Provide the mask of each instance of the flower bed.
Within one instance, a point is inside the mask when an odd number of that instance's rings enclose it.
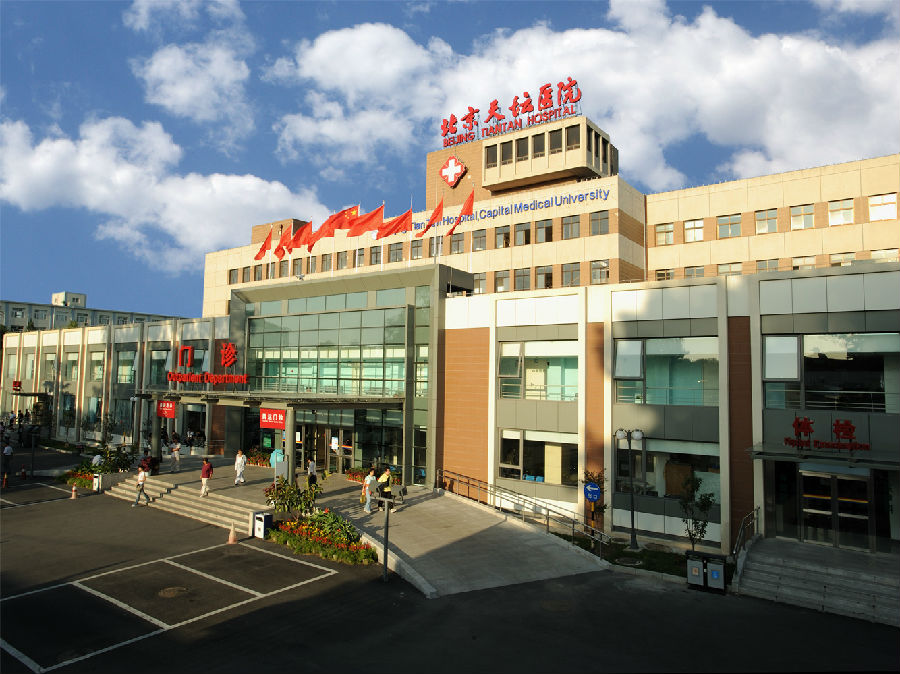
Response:
[[[88,489],[93,488],[93,472],[85,471],[78,469],[77,469],[66,472],[63,476],[66,484]]]
[[[353,524],[338,514],[326,509],[322,511],[317,511],[300,520],[281,522],[276,528],[269,531],[269,538],[288,547],[298,554],[316,554],[323,558],[350,564],[366,564],[377,562],[377,552],[367,543],[361,542],[360,535]]]
[[[263,452],[257,449],[251,449],[247,454],[247,461],[249,465],[266,467],[270,467],[270,452]]]

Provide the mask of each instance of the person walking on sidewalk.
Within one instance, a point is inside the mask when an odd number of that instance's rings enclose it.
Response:
[[[308,462],[308,486],[314,485],[317,483],[316,466],[315,458],[311,457]]]
[[[236,473],[234,485],[237,486],[244,483],[245,481],[243,474],[247,461],[247,459],[242,450],[238,450],[235,460],[234,468]]]
[[[365,497],[365,504],[364,509],[367,514],[371,514],[371,501],[376,489],[377,481],[375,474],[375,469],[373,466],[364,480],[363,487],[363,493]]]
[[[204,457],[201,472],[201,490],[200,497],[207,497],[209,493],[208,482],[211,478],[213,474],[213,467],[208,458]]]
[[[391,499],[391,511],[393,512],[394,508],[392,499],[393,497],[391,485],[392,481],[392,475],[390,466],[386,466],[383,474],[378,479],[378,485],[377,487],[379,496],[386,499]],[[381,503],[379,503],[379,509],[381,509]]]
[[[145,498],[147,507],[150,505],[150,500],[145,491],[145,483],[147,474],[143,466],[139,468],[136,485],[137,491],[135,502],[131,507],[135,507],[138,505],[141,495]]]
[[[171,472],[176,473],[180,472],[180,453],[181,447],[180,443],[175,443],[172,448],[171,454],[172,462],[172,467]]]

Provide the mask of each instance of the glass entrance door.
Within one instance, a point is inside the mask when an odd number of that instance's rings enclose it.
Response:
[[[869,549],[870,507],[868,478],[844,475],[800,471],[801,501],[802,541],[865,550]]]

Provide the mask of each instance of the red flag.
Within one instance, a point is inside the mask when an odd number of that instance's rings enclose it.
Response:
[[[291,248],[299,248],[307,244],[312,230],[311,223],[304,223],[297,231],[294,235],[291,241]]]
[[[353,220],[359,216],[359,206],[355,206],[344,210],[333,216],[336,220],[334,230],[343,229],[348,229],[353,225]]]
[[[290,253],[293,249],[292,244],[292,235],[291,226],[288,225],[283,228],[279,242],[274,251],[274,254],[280,261],[286,253]]]
[[[456,228],[461,221],[463,216],[473,214],[474,194],[474,187],[463,205],[461,210],[454,224],[446,235],[449,236],[453,234]]]
[[[268,234],[265,240],[254,258],[256,261],[261,260],[270,249],[271,247],[272,235],[273,227]]]
[[[393,234],[409,231],[412,227],[412,211],[411,209],[403,214],[386,222],[378,229],[378,233],[375,239],[380,239]]]
[[[443,196],[433,212],[425,228],[415,236],[420,239],[430,228],[441,221],[443,217]]]
[[[383,217],[384,205],[364,215],[359,215],[352,219],[352,223],[347,234],[348,237],[358,236],[366,232],[379,229],[383,223]]]
[[[358,206],[353,206],[332,215],[310,236],[308,244],[308,251],[310,253],[316,242],[322,238],[333,236],[335,230],[344,228],[347,222],[358,214]]]

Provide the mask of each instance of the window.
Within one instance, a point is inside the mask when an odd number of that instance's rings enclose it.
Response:
[[[17,375],[16,371],[17,369],[17,359],[16,355],[12,354],[8,354],[5,356],[6,362],[6,376],[9,378],[15,378]],[[77,359],[77,353],[76,356]]]
[[[167,384],[167,379],[166,374],[169,369],[169,358],[170,350],[151,350],[150,357],[150,379],[149,384],[155,386],[163,386]]]
[[[685,278],[699,278],[704,277],[704,266],[690,266],[685,268]]]
[[[852,224],[854,219],[853,214],[853,199],[846,199],[837,201],[829,201],[828,208],[829,226],[848,224]]]
[[[742,263],[738,262],[734,263],[717,264],[717,275],[721,276],[738,275],[742,274]]]
[[[898,193],[869,196],[869,221],[897,219],[897,194]]]
[[[328,253],[326,254],[322,254],[321,259],[321,264],[322,272],[328,272],[332,270],[332,254]]]
[[[88,321],[88,314],[86,313],[85,313],[80,312],[76,313],[76,321],[81,324],[86,324]]]
[[[116,380],[119,383],[134,383],[135,369],[135,363],[136,351],[117,351]]]
[[[591,284],[603,284],[609,282],[609,262],[609,259],[591,261]]]
[[[574,287],[580,285],[580,263],[576,262],[574,263],[562,264],[562,287]]]
[[[270,279],[275,277],[276,266],[275,262],[272,262],[267,265],[268,270],[266,278]]]
[[[609,211],[599,211],[590,214],[590,231],[591,235],[609,234]]]
[[[482,272],[473,274],[473,294],[483,294],[486,289],[486,273]]]
[[[495,228],[495,248],[498,249],[510,247],[510,226],[503,226]]]
[[[893,248],[891,249],[887,249],[873,250],[871,254],[871,260],[878,262],[898,262],[898,248]]]
[[[490,145],[485,147],[485,168],[496,168],[498,164],[497,161],[497,145]]]
[[[312,274],[316,273],[317,269],[317,258],[314,256],[310,256],[307,261],[307,273]]]
[[[545,144],[546,142],[544,134],[532,135],[532,157],[536,158],[545,157]]]
[[[850,266],[855,259],[855,253],[845,253],[841,254],[830,254],[830,267],[837,267]]]
[[[703,240],[703,219],[696,219],[694,220],[688,220],[684,222],[684,239],[686,243],[701,241]]]
[[[805,204],[807,205],[793,206],[790,208],[791,220],[791,230],[799,230],[813,228],[814,224],[814,209],[813,204]]]
[[[535,289],[548,289],[553,287],[553,283],[552,266],[540,266],[535,268]]]
[[[580,236],[580,215],[574,215],[572,216],[566,216],[562,218],[562,240],[577,238]]]
[[[450,246],[450,253],[453,254],[464,253],[464,233],[455,233],[451,235]]]
[[[580,127],[576,125],[566,127],[566,150],[574,150],[580,148]]]
[[[242,272],[242,283],[249,283],[251,279],[251,271],[249,266],[243,267]]]
[[[552,221],[553,220],[547,219],[535,222],[535,237],[536,243],[552,242],[553,238]]]
[[[670,269],[656,269],[656,281],[668,281],[675,278],[675,273]]]
[[[290,272],[292,276],[302,275],[302,259],[296,258],[290,261]]]
[[[69,353],[64,354],[63,373],[63,379],[68,380],[76,380],[78,373],[78,353],[69,352]]]
[[[25,359],[24,366],[22,374],[22,379],[29,380],[34,379],[35,357],[35,353],[25,353]]]
[[[515,245],[518,246],[530,244],[531,240],[530,234],[531,234],[531,223],[519,223],[514,226],[515,232]]]
[[[411,242],[410,251],[410,255],[411,259],[421,259],[423,247],[421,239],[415,239]]]
[[[279,262],[279,271],[278,273],[280,278],[288,277],[290,268],[290,260],[286,259]]]
[[[504,270],[502,271],[498,271],[494,273],[494,288],[495,292],[504,292],[509,291],[509,271]]]
[[[658,224],[655,226],[656,244],[658,246],[670,245],[674,243],[674,223],[667,223],[665,224]]]
[[[764,405],[770,409],[804,409],[897,414],[900,410],[900,394],[890,384],[900,364],[900,334],[894,333],[841,333],[780,336],[764,336],[763,351]],[[830,430],[826,427],[823,432],[827,435]]]
[[[513,154],[512,141],[507,141],[500,144],[500,157],[501,165],[505,165],[513,163]]]
[[[262,265],[255,265],[253,269],[253,281],[261,281],[263,277]]]
[[[388,261],[392,263],[397,262],[401,262],[403,259],[403,243],[401,242],[389,244],[388,249]]]
[[[549,151],[551,155],[562,152],[562,129],[549,131]]]
[[[528,160],[528,137],[516,139],[515,143],[516,157],[516,162]]]
[[[338,270],[343,270],[348,268],[348,251],[338,251],[336,258],[336,265]]]
[[[616,402],[659,405],[717,406],[719,396],[718,337],[678,337],[641,340],[615,340],[614,376],[616,387]]]
[[[738,237],[741,235],[741,229],[740,214],[733,214],[735,215],[721,216],[717,217],[718,237],[720,239]]]
[[[500,344],[498,370],[499,383],[498,390],[501,398],[564,401],[575,401],[578,397],[578,361],[576,340],[505,342]]]
[[[230,269],[228,273],[228,283],[229,285],[238,283],[238,269]]]
[[[45,355],[44,360],[44,365],[42,371],[42,375],[47,381],[51,382],[55,381],[57,372],[57,365],[56,354],[50,353]]]
[[[370,265],[381,265],[382,250],[381,246],[374,246],[370,248]]]
[[[760,234],[773,233],[777,232],[777,209],[755,211],[756,234]]]
[[[127,318],[123,316],[120,316],[116,318],[116,324],[119,325],[124,325],[128,322]]]
[[[11,312],[12,319],[13,318],[23,318],[24,316],[24,308],[18,307],[14,307]]]
[[[104,353],[100,351],[90,352],[90,379],[93,381],[102,381],[103,379]]]
[[[534,482],[572,486],[578,486],[578,436],[574,434],[523,430],[501,429],[499,477]]]
[[[33,315],[35,320],[45,320],[47,317],[47,309],[34,309]]]
[[[761,260],[757,261],[756,266],[757,272],[761,272],[778,271],[778,259],[770,259],[768,260]]]
[[[472,251],[479,251],[486,249],[486,229],[480,229],[472,232]]]
[[[792,270],[808,270],[815,269],[815,256],[804,256],[802,257],[796,257],[792,258]]]
[[[102,325],[108,325],[110,322],[110,316],[108,315],[100,315],[99,318],[99,324]]]
[[[514,273],[514,288],[518,291],[530,289],[530,268],[523,268],[521,269],[516,269]]]
[[[443,242],[443,236],[435,236],[428,239],[429,247],[429,257],[437,257],[442,254]]]

